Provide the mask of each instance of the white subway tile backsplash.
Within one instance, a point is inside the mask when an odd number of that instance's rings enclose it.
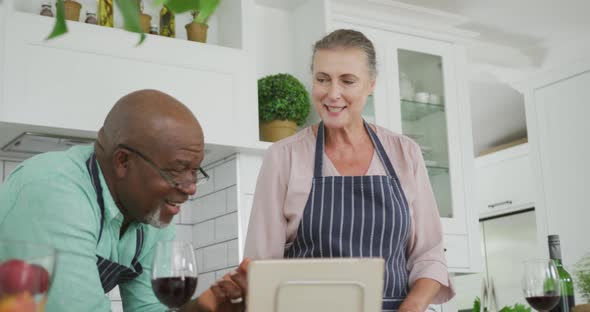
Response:
[[[176,225],[176,233],[175,240],[189,243],[193,243],[193,226],[189,225]]]
[[[227,243],[221,243],[204,248],[204,271],[210,271],[227,267]]]
[[[195,255],[197,263],[197,267],[199,274],[205,271],[204,268],[204,253],[202,248],[200,249],[196,249],[195,251]]]
[[[234,158],[214,168],[215,182],[214,184],[215,190],[220,190],[231,186],[236,184],[236,159]]]
[[[216,271],[215,272],[216,280],[220,280],[225,275],[235,270],[238,267],[231,267],[229,268]]]
[[[211,244],[215,242],[215,220],[212,220],[193,225],[193,243],[196,248],[202,247]]]
[[[215,181],[216,179],[214,173],[214,168],[209,168],[211,169],[206,169],[204,170],[208,173],[210,177],[208,181],[204,184],[200,185],[197,187],[196,196],[199,197],[205,196],[214,192],[215,190]]]
[[[192,216],[192,223],[198,223],[202,221],[214,218],[219,216],[225,214],[226,208],[226,197],[224,192],[217,192],[201,198],[196,200],[196,208],[191,212]]]
[[[238,240],[236,239],[231,241],[227,242],[227,259],[228,263],[226,263],[230,266],[235,266],[239,265],[240,259],[239,260]]]
[[[226,205],[227,203],[226,210],[228,212],[232,212],[237,211],[238,205],[238,199],[237,188],[238,187],[234,186],[225,190],[226,194]]]
[[[237,238],[238,229],[237,218],[237,213],[232,213],[215,219],[215,241],[218,242],[223,241],[234,238]]]
[[[198,205],[197,200],[193,200],[195,201],[186,201],[181,207],[180,214],[179,212],[180,219],[180,223],[183,224],[194,224],[193,220],[193,216],[194,212],[197,208]]]
[[[211,273],[199,274],[196,293],[195,291],[196,296],[198,296],[204,291],[210,287],[216,280],[215,276],[215,272],[209,272]]]

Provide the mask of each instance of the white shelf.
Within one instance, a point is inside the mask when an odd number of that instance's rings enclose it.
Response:
[[[210,18],[208,22],[209,26],[207,44],[220,46],[238,49],[242,49],[242,1],[221,1],[219,6],[216,11]],[[40,10],[41,4],[44,0],[17,0],[14,6],[16,11],[23,13],[28,13],[36,16]],[[175,19],[176,40],[186,40],[187,36],[185,26],[192,18],[189,12],[178,14]],[[155,7],[152,0],[143,0],[144,6],[144,13],[152,16],[151,23],[159,26],[159,12],[162,7]],[[75,0],[82,5],[80,14],[80,18],[83,22],[87,8],[92,7],[96,10],[97,4],[97,0]],[[118,9],[115,4],[114,17],[115,29],[123,29],[123,19]],[[55,0],[54,0],[52,9],[55,15]]]

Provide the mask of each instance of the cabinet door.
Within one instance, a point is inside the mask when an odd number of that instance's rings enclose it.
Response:
[[[414,37],[396,35],[391,38],[388,55],[393,61],[389,74],[392,93],[391,94],[391,128],[395,131],[400,132],[416,141],[420,146],[446,234],[453,233],[459,234],[466,232],[463,183],[465,175],[466,159],[464,145],[471,142],[461,142],[460,121],[465,116],[460,116],[462,105],[458,96],[455,74],[455,51],[453,45],[441,42]]]
[[[532,173],[532,169],[527,149],[524,154],[518,155],[512,155],[507,158],[480,166],[479,164],[476,169],[477,181],[478,207],[479,217],[484,217],[530,207],[534,206],[534,193]]]

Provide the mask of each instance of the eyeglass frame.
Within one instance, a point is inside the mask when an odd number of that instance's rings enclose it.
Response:
[[[170,183],[172,187],[177,188],[186,186],[192,184],[199,186],[205,184],[210,178],[210,177],[201,166],[198,169],[203,176],[204,177],[199,179],[197,172],[195,182],[184,182],[180,183],[175,181],[171,174],[160,168],[155,162],[139,151],[124,144],[118,144],[118,147],[125,149],[137,155],[145,161],[158,172],[161,177],[169,183]]]

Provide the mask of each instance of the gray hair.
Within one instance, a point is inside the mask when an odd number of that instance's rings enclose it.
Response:
[[[364,52],[367,57],[367,67],[372,78],[375,78],[377,74],[376,61],[376,52],[373,43],[362,33],[358,31],[349,29],[339,29],[332,32],[316,42],[313,47],[313,50],[311,66],[313,72],[313,59],[317,51],[326,49],[345,48],[357,48]]]

